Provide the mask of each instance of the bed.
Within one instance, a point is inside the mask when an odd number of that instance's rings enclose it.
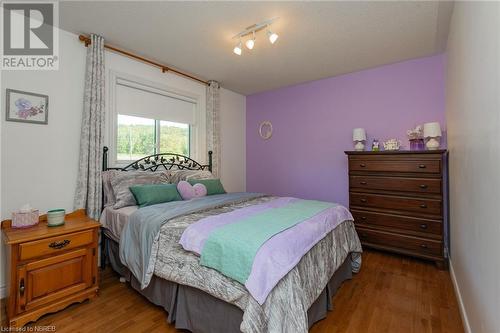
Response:
[[[184,248],[180,243],[187,233],[206,221],[219,219],[281,202],[286,207],[291,203],[302,203],[293,198],[282,198],[250,193],[228,193],[198,200],[161,204],[143,208],[132,205],[115,208],[108,205],[101,214],[102,232],[102,266],[109,262],[112,268],[127,280],[133,288],[153,303],[163,307],[168,313],[167,320],[178,328],[198,332],[306,332],[316,322],[326,317],[327,311],[332,309],[331,301],[338,287],[361,268],[361,246],[350,215],[346,209],[340,205],[328,206],[336,215],[337,224],[302,254],[299,261],[271,286],[265,296],[258,297],[246,283],[239,282],[218,270],[200,264],[203,257]],[[107,167],[107,149],[104,150],[103,170],[171,173],[178,170],[211,171],[211,153],[208,165],[203,165],[185,156],[173,154],[157,154],[138,160],[123,168],[113,169]],[[293,231],[307,223],[305,221],[275,235],[259,248],[248,282],[252,278],[259,256],[267,258],[279,252],[279,247],[294,239]],[[333,215],[326,209],[313,216]],[[309,225],[315,225],[319,223],[308,219]],[[266,245],[274,242],[275,248]],[[264,271],[274,269],[268,266]]]

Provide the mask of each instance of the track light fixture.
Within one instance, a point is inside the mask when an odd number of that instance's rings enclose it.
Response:
[[[268,38],[271,44],[274,44],[278,38],[279,37],[278,34],[274,33],[268,28],[267,33]]]
[[[251,35],[253,36],[245,42],[245,46],[250,50],[254,49],[256,38],[256,34],[257,32],[267,28],[267,32],[266,33],[267,37],[271,44],[274,44],[277,40],[279,36],[275,33],[270,30],[270,26],[274,21],[278,19],[277,17],[270,19],[257,24],[252,25],[246,28],[242,31],[233,37],[233,39],[239,39],[238,44],[234,47],[233,52],[238,55],[242,55],[242,44],[241,39],[246,36]]]
[[[255,30],[253,33],[253,38],[246,41],[245,44],[247,48],[251,50],[251,48],[252,50],[255,44]]]
[[[234,47],[233,52],[237,55],[241,55],[242,53],[242,44],[241,39],[238,44]]]

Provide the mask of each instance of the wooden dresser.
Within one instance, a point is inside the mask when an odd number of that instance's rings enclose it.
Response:
[[[2,221],[2,229],[5,241],[8,248],[7,257],[7,289],[9,293],[6,307],[9,326],[14,327],[21,327],[47,313],[58,311],[75,302],[81,302],[95,296],[98,290],[97,249],[99,223],[89,218],[80,210],[65,216],[66,225],[55,227],[48,227],[46,223],[46,217],[41,217],[38,225],[23,229],[12,229],[10,220]]]
[[[447,223],[447,150],[431,151],[363,152],[347,151],[349,170],[349,193],[350,209],[354,217],[357,231],[363,245],[369,247],[427,259],[435,261],[439,268],[447,267],[445,250]]]

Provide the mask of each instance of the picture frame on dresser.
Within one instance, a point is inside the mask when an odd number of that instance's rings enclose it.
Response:
[[[441,270],[448,267],[449,240],[448,164],[448,150],[434,150],[432,151],[344,151],[348,158],[349,190],[349,206],[354,218],[355,226],[363,246],[434,261]]]

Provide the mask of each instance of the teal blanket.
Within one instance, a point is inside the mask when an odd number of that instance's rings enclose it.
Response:
[[[204,210],[214,208],[263,196],[263,194],[255,193],[227,193],[229,194],[212,195],[185,201],[174,201],[150,206],[138,209],[135,213],[130,216],[129,221],[124,228],[120,240],[119,249],[121,262],[133,273],[137,280],[141,282],[141,289],[147,287],[153,274],[156,257],[153,253],[153,245],[158,246],[159,233],[162,226],[169,221],[174,218]]]
[[[265,211],[226,225],[214,230],[207,239],[202,250],[200,263],[205,266],[215,269],[227,276],[243,284],[244,285],[250,274],[255,257],[260,247],[273,236],[286,230],[318,214],[328,208],[333,207],[332,203],[309,200],[301,200],[279,207],[270,209]]]

